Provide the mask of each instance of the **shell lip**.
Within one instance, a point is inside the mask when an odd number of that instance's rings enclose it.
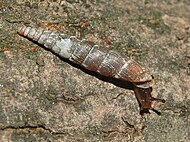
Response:
[[[152,79],[153,80],[149,80],[144,82],[133,82],[133,83],[136,87],[143,88],[148,88],[152,87],[155,83],[156,82]]]
[[[141,80],[137,82],[133,82],[133,83],[136,87],[143,88],[147,88],[152,87],[155,83],[153,75],[149,75],[149,77],[146,76],[146,78],[138,79]]]

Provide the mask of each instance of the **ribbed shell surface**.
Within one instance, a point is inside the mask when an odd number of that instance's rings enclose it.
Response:
[[[23,27],[19,28],[18,33],[23,36],[33,40],[41,44],[46,48],[57,54],[61,57],[66,58],[75,63],[80,65],[89,70],[98,72],[99,73],[104,76],[107,76],[117,78],[123,80],[129,81],[135,83],[140,83],[140,87],[141,86],[146,88],[151,86],[152,84],[152,77],[140,64],[133,60],[118,53],[118,52],[111,50],[108,51],[104,49],[97,45],[93,45],[92,43],[85,41],[84,40],[80,41],[73,36],[68,36],[61,34],[57,32],[53,32],[49,30],[45,30],[40,28],[38,29],[30,27],[22,26]]]

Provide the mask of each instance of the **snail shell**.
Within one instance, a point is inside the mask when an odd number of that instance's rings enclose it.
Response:
[[[37,42],[42,45],[46,48],[57,54],[61,57],[66,58],[75,63],[78,64],[91,71],[95,71],[104,76],[111,77],[131,82],[136,86],[142,88],[147,88],[151,87],[154,83],[153,76],[149,74],[149,72],[142,66],[134,60],[129,58],[129,57],[124,56],[116,51],[110,50],[109,51],[102,48],[98,45],[94,45],[90,42],[82,40],[82,41],[78,40],[75,36],[69,36],[71,37],[58,33],[60,32],[54,32],[40,28],[39,27],[38,29],[30,27],[23,26],[19,28],[18,33],[23,36],[27,38]]]

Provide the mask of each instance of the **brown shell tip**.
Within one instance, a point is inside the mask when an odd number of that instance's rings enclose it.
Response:
[[[20,26],[18,29],[17,34],[18,32],[18,34],[23,36],[24,35],[24,31],[26,27],[27,26]]]

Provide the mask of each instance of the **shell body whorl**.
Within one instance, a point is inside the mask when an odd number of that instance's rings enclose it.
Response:
[[[41,28],[38,29],[30,27],[22,26],[23,27],[19,28],[18,33],[21,35],[37,42],[40,44],[44,45],[44,47],[59,55],[61,57],[66,58],[75,63],[80,65],[89,70],[98,72],[102,75],[132,82],[135,85],[141,88],[148,88],[152,86],[153,84],[153,80],[152,75],[149,74],[146,69],[139,64],[139,63],[112,50],[108,51],[104,49],[97,45],[94,45],[89,42],[85,41],[80,41],[73,36],[69,37],[68,36],[64,36],[61,34],[57,32],[53,32],[49,30],[45,30]]]

